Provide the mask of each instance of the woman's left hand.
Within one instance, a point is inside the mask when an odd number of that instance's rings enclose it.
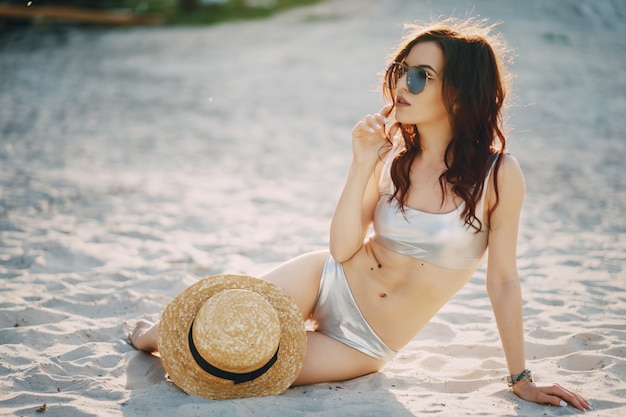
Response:
[[[555,406],[565,407],[568,403],[581,411],[591,410],[591,404],[583,397],[556,384],[549,386],[538,387],[533,382],[525,381],[520,381],[513,386],[513,392],[521,398],[525,400],[541,404],[549,404]]]

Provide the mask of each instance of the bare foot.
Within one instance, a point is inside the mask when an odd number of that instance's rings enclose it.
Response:
[[[129,333],[128,338],[136,349],[150,353],[154,352],[158,350],[158,334],[159,322],[154,323],[141,319],[137,321],[137,322],[133,331]]]

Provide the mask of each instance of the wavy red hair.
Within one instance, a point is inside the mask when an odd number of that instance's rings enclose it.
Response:
[[[504,131],[503,110],[509,82],[509,78],[504,60],[507,56],[506,45],[500,36],[490,35],[495,25],[487,26],[484,21],[449,19],[428,25],[411,25],[408,32],[391,58],[389,62],[404,62],[412,47],[421,42],[433,41],[441,48],[444,58],[444,67],[441,75],[443,100],[450,116],[453,133],[453,137],[446,150],[445,157],[446,169],[439,178],[444,204],[446,184],[450,185],[453,193],[461,198],[465,203],[461,216],[467,225],[478,231],[483,227],[476,215],[476,206],[482,195],[484,181],[494,156],[504,152],[506,145]],[[412,162],[421,152],[420,135],[416,125],[400,125],[400,131],[404,139],[405,150],[398,155],[391,165],[391,177],[396,189],[391,198],[395,198],[404,212],[410,186],[410,173]],[[383,92],[386,102],[395,103],[395,91],[390,86],[395,85],[393,72],[386,72],[383,78]],[[500,158],[493,170],[496,181]],[[497,184],[495,191],[498,198]]]

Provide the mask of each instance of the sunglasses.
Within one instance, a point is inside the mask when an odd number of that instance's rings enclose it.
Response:
[[[411,94],[418,94],[423,91],[424,88],[428,79],[436,79],[428,74],[423,67],[417,66],[409,67],[406,63],[394,62],[391,63],[386,72],[387,85],[390,90],[396,90],[397,82],[403,75],[407,74],[407,85],[408,89]]]

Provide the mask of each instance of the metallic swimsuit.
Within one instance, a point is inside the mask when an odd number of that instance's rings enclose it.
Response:
[[[481,198],[476,206],[475,214],[482,226],[477,234],[473,227],[468,226],[460,216],[463,209],[464,203],[451,212],[439,214],[429,213],[406,207],[404,215],[400,210],[396,200],[389,201],[389,197],[393,192],[393,185],[391,181],[389,171],[392,158],[388,159],[383,169],[379,185],[381,196],[375,211],[374,220],[374,238],[380,245],[401,254],[439,266],[450,269],[475,269],[479,267],[487,248],[488,234],[488,227],[484,219],[484,208],[486,191],[491,171],[497,159],[497,154],[493,159],[486,177]]]
[[[388,347],[373,330],[362,315],[351,292],[344,273],[342,265],[328,255],[324,265],[318,294],[311,319],[315,322],[317,331],[345,344],[373,358],[384,361],[390,361],[397,353]]]

